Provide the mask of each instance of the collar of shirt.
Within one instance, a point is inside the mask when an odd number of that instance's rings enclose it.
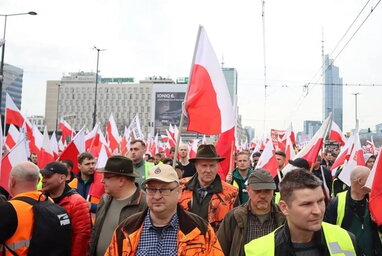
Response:
[[[142,158],[142,161],[138,162],[137,164],[133,164],[134,167],[137,168],[141,167],[144,163],[145,162]]]
[[[179,226],[179,220],[176,212],[172,217],[170,221],[167,225],[163,227],[164,230],[170,228],[177,230]],[[144,222],[143,227],[149,229],[154,229],[155,231],[155,227],[152,222],[150,215],[150,210],[149,210],[145,218]]]

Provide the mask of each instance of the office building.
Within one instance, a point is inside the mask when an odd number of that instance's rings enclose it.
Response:
[[[18,108],[21,109],[22,94],[23,78],[23,69],[6,63],[4,63],[4,71],[3,69],[4,78],[2,88],[2,93],[1,98],[2,96],[1,105],[1,114],[4,115],[5,104],[6,98],[6,93],[8,93],[11,97]]]
[[[330,59],[328,55],[323,56],[323,70],[324,74],[323,79],[322,104],[322,119],[325,120],[328,116],[331,111],[333,114],[333,121],[343,130],[343,80],[339,76],[339,67],[333,65],[333,59]]]

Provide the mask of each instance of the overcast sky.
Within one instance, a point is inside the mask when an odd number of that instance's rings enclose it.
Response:
[[[96,61],[96,51],[90,49],[94,46],[108,50],[100,53],[100,75],[104,77],[134,77],[138,80],[153,75],[175,78],[189,75],[198,26],[203,25],[220,60],[224,56],[224,66],[237,68],[238,74],[238,103],[243,125],[254,126],[259,137],[271,128],[285,129],[291,120],[296,131],[302,130],[303,120],[322,120],[321,103],[322,85],[309,85],[309,95],[304,97],[303,86],[309,82],[321,82],[320,75],[314,76],[320,68],[322,31],[324,31],[325,53],[330,53],[366,3],[366,0],[283,0],[265,1],[265,30],[267,74],[268,89],[265,97],[264,88],[262,4],[260,0],[254,1],[195,0],[191,1],[173,0],[86,0],[77,1],[25,0],[11,1],[0,1],[1,14],[6,14],[33,11],[38,12],[37,16],[8,17],[6,39],[5,62],[24,68],[22,111],[28,115],[45,115],[46,80],[59,80],[64,73],[79,71],[95,71]],[[340,68],[340,75],[346,84],[373,84],[382,85],[382,7],[378,5],[348,45],[333,63]],[[348,131],[354,127],[354,93],[359,92],[358,103],[358,113],[361,128],[373,127],[378,123],[382,123],[382,110],[381,106],[382,86],[354,87],[344,87],[344,131]],[[336,55],[379,0],[371,0],[332,58]],[[0,16],[0,35],[5,21]]]

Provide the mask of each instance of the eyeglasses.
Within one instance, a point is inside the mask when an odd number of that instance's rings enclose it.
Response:
[[[177,186],[173,188],[159,188],[161,189],[147,187],[145,188],[144,189],[149,196],[154,196],[158,190],[160,194],[164,196],[168,196],[172,191],[179,187],[180,186]]]

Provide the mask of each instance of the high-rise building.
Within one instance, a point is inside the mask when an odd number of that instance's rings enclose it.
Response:
[[[228,88],[230,93],[232,104],[235,104],[237,95],[237,81],[238,77],[237,72],[235,68],[222,68],[223,73],[225,77]]]
[[[320,129],[322,123],[320,122],[322,121],[313,121],[308,120],[304,121],[304,133],[310,137],[308,138],[312,138],[316,132]]]
[[[343,130],[343,80],[339,76],[339,67],[333,65],[333,59],[329,59],[329,55],[325,55],[323,58],[323,67],[324,75],[323,80],[322,103],[322,115],[323,113],[322,119],[325,120],[328,116],[331,111],[333,114],[333,119],[336,124]]]
[[[1,114],[4,115],[4,111],[6,98],[6,93],[8,93],[11,97],[18,108],[21,109],[22,94],[23,78],[23,69],[6,63],[4,63],[4,68],[3,72],[4,76],[3,85],[2,84]]]

